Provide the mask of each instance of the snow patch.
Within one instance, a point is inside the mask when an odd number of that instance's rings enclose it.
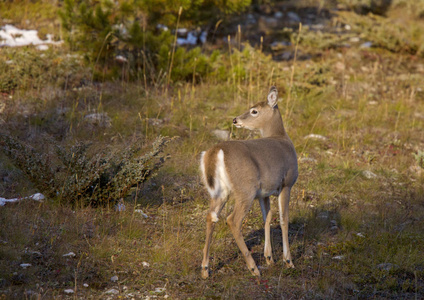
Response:
[[[63,43],[63,41],[53,41],[53,35],[49,34],[46,35],[47,39],[42,41],[38,36],[37,30],[27,30],[19,29],[12,25],[6,25],[0,28],[0,47],[6,46],[9,47],[15,47],[31,45],[36,45],[38,50],[47,50],[48,48],[47,44],[58,45]]]
[[[44,195],[40,193],[36,193],[36,194],[26,197],[20,198],[16,198],[8,199],[0,197],[0,206],[3,206],[7,203],[12,203],[22,201],[20,200],[30,199],[41,202],[45,199],[45,197]]]

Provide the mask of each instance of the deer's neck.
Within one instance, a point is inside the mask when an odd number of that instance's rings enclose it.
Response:
[[[273,111],[271,118],[265,125],[261,130],[261,133],[262,137],[267,137],[276,136],[287,137],[287,133],[286,133],[281,115],[277,107]]]

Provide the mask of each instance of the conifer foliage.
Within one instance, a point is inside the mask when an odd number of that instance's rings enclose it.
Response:
[[[177,25],[187,28],[212,28],[219,19],[225,18],[226,15],[242,11],[250,5],[251,0],[198,0],[194,1],[150,0],[122,0],[118,1],[104,0],[91,0],[87,1],[75,0],[65,0],[60,15],[66,35],[66,39],[72,50],[81,51],[92,66],[105,73],[105,67],[110,75],[122,75],[122,64],[127,64],[130,78],[139,78],[146,77],[151,80],[157,80],[160,75],[169,72],[170,60]],[[172,73],[172,80],[190,79],[205,72],[209,63],[207,57],[197,49],[187,50],[181,47],[175,54],[173,61],[177,71]],[[117,57],[124,58],[119,61]]]

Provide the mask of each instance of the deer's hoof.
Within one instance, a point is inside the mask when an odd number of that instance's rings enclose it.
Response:
[[[255,266],[255,267],[250,269],[251,274],[254,276],[260,277],[261,275],[261,274],[258,268]]]
[[[204,279],[207,279],[209,276],[209,271],[208,267],[202,267],[201,273],[201,277]]]
[[[285,263],[286,263],[286,267],[289,268],[295,268],[295,267],[291,260],[286,260]]]
[[[273,260],[272,256],[268,256],[267,258],[266,256],[266,262],[268,266],[273,265],[274,264],[274,260]]]

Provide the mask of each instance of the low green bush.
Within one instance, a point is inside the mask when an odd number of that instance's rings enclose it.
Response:
[[[174,49],[176,35],[167,28],[181,27],[194,28],[201,26],[209,28],[228,14],[240,12],[250,5],[251,0],[234,0],[230,1],[212,0],[182,1],[177,4],[173,1],[168,0],[154,1],[143,0],[121,1],[95,1],[65,0],[60,15],[66,39],[72,50],[81,51],[87,60],[101,75],[122,76],[122,68],[127,70],[126,77],[133,78],[143,78],[156,82],[163,74],[171,80],[185,80],[206,75],[211,63],[207,57],[201,53],[200,48],[189,49],[183,48]],[[121,55],[124,59],[120,61],[116,57]]]
[[[68,148],[62,146],[51,139],[46,138],[42,142],[44,150],[38,150],[30,145],[8,134],[1,134],[0,139],[0,145],[2,149],[27,176],[37,189],[50,198],[58,198],[61,202],[69,203],[73,205],[92,205],[96,206],[116,203],[120,199],[128,195],[132,188],[144,182],[153,177],[169,156],[163,154],[165,147],[172,139],[160,136],[153,142],[151,150],[143,153],[140,143],[135,143],[123,149],[112,151],[101,151],[90,155],[90,144],[84,143],[78,143]],[[49,147],[53,151],[46,151]]]

